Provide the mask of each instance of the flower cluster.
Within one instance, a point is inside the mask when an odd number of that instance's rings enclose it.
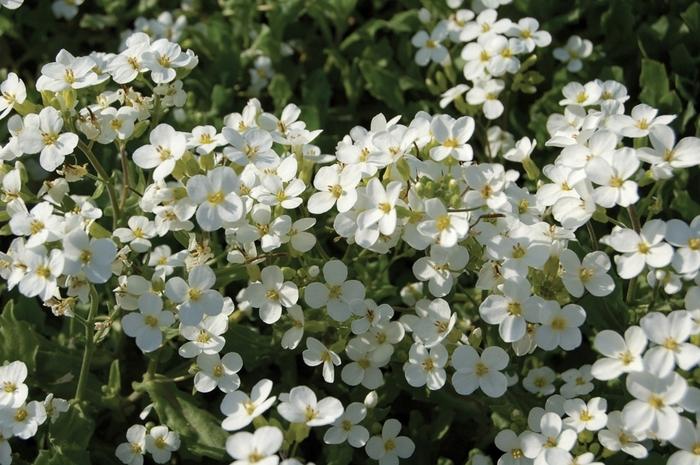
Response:
[[[25,382],[28,374],[27,367],[22,361],[14,361],[0,367],[0,465],[9,465],[12,461],[12,450],[8,440],[14,437],[24,440],[30,439],[36,435],[40,426],[45,423],[47,419],[51,422],[55,421],[61,413],[65,412],[70,408],[68,403],[65,399],[56,398],[51,394],[47,395],[44,401],[28,400],[29,388]]]
[[[479,0],[477,11],[462,9],[413,37],[418,65],[450,63],[449,42],[461,46],[460,68],[471,85],[461,84],[444,94],[442,108],[465,93],[468,104],[481,107],[486,118],[419,112],[408,120],[377,114],[367,127],[355,126],[326,154],[316,143],[321,130],[309,129],[295,103],[274,115],[252,98],[239,113],[226,114],[220,127],[202,124],[180,131],[168,117],[188,99],[182,81],[198,62],[197,55],[176,43],[185,21],[167,15],[137,22],[118,54],[97,52],[77,57],[63,49],[30,87],[12,72],[0,85],[0,118],[6,118],[10,138],[0,149],[0,186],[9,246],[0,256],[0,274],[10,291],[39,300],[57,316],[86,327],[85,355],[75,399],[83,402],[91,351],[110,333],[126,336],[150,361],[131,401],[148,392],[160,423],[134,424],[114,453],[124,464],[142,465],[146,453],[162,464],[193,438],[187,425],[171,421],[150,387],[191,381],[192,393],[219,407],[214,428],[228,438],[217,446],[239,464],[303,464],[298,444],[317,432],[317,441],[389,465],[414,455],[418,431],[409,419],[407,436],[391,405],[400,391],[445,399],[461,409],[470,399],[507,401],[512,413],[494,408],[494,444],[504,453],[498,464],[548,465],[591,464],[619,452],[641,459],[654,447],[676,446],[669,464],[685,463],[698,456],[698,431],[691,418],[700,408],[692,371],[700,362],[700,263],[700,215],[688,223],[656,208],[652,200],[687,170],[700,165],[700,138],[675,138],[674,118],[644,103],[626,109],[630,97],[624,84],[614,81],[570,82],[562,88],[561,112],[547,118],[545,147],[554,153],[551,163],[539,163],[536,141],[487,124],[505,111],[498,94],[515,91],[504,84],[535,63],[525,56],[552,42],[534,18],[498,19],[499,0]],[[46,419],[69,407],[60,399],[27,402],[26,366],[18,361],[0,368],[0,464],[10,464],[9,437],[30,438]],[[281,376],[274,380],[255,373],[260,349],[299,363],[304,375],[280,362]],[[590,343],[602,358],[558,373],[557,356]],[[575,43],[558,55],[575,72],[592,47]],[[158,373],[161,353],[178,361],[168,373]],[[472,463],[488,461],[479,451],[472,452]],[[271,65],[259,56],[255,67],[266,70]]]
[[[446,66],[451,65],[452,60],[450,51],[447,47],[451,44],[462,47],[456,64],[461,68],[463,76],[469,84],[458,84],[444,92],[440,105],[443,109],[466,92],[466,102],[470,105],[481,107],[486,118],[493,121],[504,113],[504,105],[498,98],[505,88],[505,77],[522,72],[530,66],[536,57],[525,59],[525,63],[521,62],[520,56],[531,54],[539,47],[547,47],[551,42],[551,35],[546,31],[539,30],[539,23],[535,18],[527,17],[515,22],[507,18],[500,18],[495,7],[483,9],[477,15],[473,10],[457,8],[447,19],[442,19],[435,24],[430,33],[426,31],[418,31],[412,38],[413,45],[418,48],[415,57],[416,64],[426,66],[431,62]],[[429,13],[423,17],[425,23],[430,23],[431,19]]]

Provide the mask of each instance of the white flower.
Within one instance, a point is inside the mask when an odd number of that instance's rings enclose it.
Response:
[[[487,119],[492,120],[498,118],[504,112],[504,106],[498,99],[499,94],[505,87],[505,82],[499,79],[486,79],[475,82],[473,87],[467,92],[466,99],[470,105],[481,105],[483,112]]]
[[[511,28],[512,24],[511,20],[506,18],[497,19],[498,14],[495,8],[499,5],[498,0],[491,2],[484,10],[479,13],[475,20],[466,24],[461,33],[459,39],[463,42],[469,42],[482,35],[504,34]],[[482,1],[486,6],[486,1]]]
[[[411,39],[412,44],[419,49],[415,55],[415,61],[420,66],[425,66],[431,61],[440,64],[444,62],[448,57],[448,49],[440,43],[446,38],[449,31],[443,23],[439,23],[429,35],[426,31],[419,31]]]
[[[340,357],[334,352],[330,350],[322,343],[317,339],[309,336],[306,341],[307,345],[307,349],[302,352],[303,359],[306,365],[311,366],[317,366],[323,363],[323,379],[329,383],[333,383],[334,379],[334,366],[338,366],[342,363]]]
[[[546,366],[529,370],[526,376],[523,380],[523,387],[529,392],[540,395],[547,396],[555,392],[555,389],[553,383],[556,377],[556,373],[550,368]]]
[[[216,282],[216,275],[207,265],[200,265],[191,269],[187,282],[179,277],[174,277],[168,280],[165,287],[165,293],[168,298],[179,305],[179,317],[184,325],[196,325],[201,321],[204,314],[211,315],[219,314],[224,304],[224,299],[219,292],[211,288]]]
[[[126,39],[126,49],[112,59],[106,70],[111,74],[114,81],[119,84],[125,84],[132,81],[145,69],[143,65],[142,55],[150,46],[150,37],[146,34],[142,32],[135,32]]]
[[[158,181],[162,180],[167,176],[172,173],[176,163],[183,155],[186,149],[186,138],[184,134],[177,131],[168,124],[160,124],[150,132],[149,138],[150,144],[139,147],[133,154],[134,163],[141,168],[148,169],[155,168],[153,175],[153,180]]]
[[[240,355],[234,352],[230,352],[221,357],[217,354],[201,354],[197,356],[196,364],[199,370],[196,374],[194,380],[195,389],[199,392],[210,392],[217,387],[223,392],[228,393],[236,391],[240,385],[240,379],[237,373],[243,366],[243,361]]]
[[[577,440],[577,436],[576,431],[565,427],[560,416],[552,412],[548,412],[543,414],[539,423],[541,433],[529,432],[525,433],[522,440],[523,446],[523,455],[528,458],[535,460],[535,463],[554,464],[563,464],[562,458],[567,459],[570,451],[576,444]]]
[[[169,461],[173,452],[178,450],[180,446],[180,439],[177,433],[169,430],[167,426],[154,426],[148,433],[145,439],[145,445],[146,449],[152,456],[155,463],[165,463]]]
[[[525,458],[523,452],[523,438],[526,433],[522,433],[518,436],[511,429],[506,429],[498,432],[494,439],[495,446],[505,453],[498,460],[498,465],[527,465],[530,459]]]
[[[372,436],[367,443],[365,447],[365,451],[369,457],[379,462],[379,465],[396,465],[399,458],[407,458],[411,456],[415,450],[415,445],[413,441],[405,436],[398,436],[401,429],[401,423],[395,419],[387,419],[384,423],[382,429],[381,436]]]
[[[57,18],[63,18],[68,20],[73,18],[77,15],[78,11],[78,6],[82,4],[86,0],[56,0],[51,4],[52,11]]]
[[[81,229],[76,229],[63,238],[64,261],[64,274],[76,276],[82,272],[88,280],[93,283],[100,284],[107,282],[112,274],[112,264],[116,257],[117,253],[116,245],[108,238],[92,239]]]
[[[561,379],[566,383],[561,386],[560,391],[562,397],[568,399],[589,394],[594,388],[592,381],[594,378],[591,371],[593,366],[587,364],[582,366],[578,369],[574,368],[567,370],[561,374]]]
[[[627,404],[622,411],[622,417],[625,427],[636,432],[652,431],[658,439],[667,440],[675,436],[680,426],[680,418],[675,408],[676,404],[680,403],[687,392],[687,384],[684,378],[676,373],[672,373],[665,377],[659,377],[643,372],[635,372],[628,375],[626,381],[627,390],[635,399]]]
[[[493,294],[486,297],[479,306],[479,313],[486,323],[499,325],[499,333],[504,342],[514,342],[520,340],[525,334],[527,330],[527,320],[533,323],[539,321],[539,310],[542,298],[531,296],[529,282],[522,280],[506,280],[502,288],[503,295]]]
[[[419,318],[411,325],[413,331],[416,337],[428,348],[435,346],[444,340],[449,334],[455,326],[457,319],[457,315],[452,312],[447,301],[441,298],[430,301],[424,298],[415,303],[416,312]]]
[[[365,295],[364,285],[360,281],[354,280],[346,280],[348,272],[347,266],[339,260],[329,260],[323,267],[323,275],[327,284],[315,282],[308,285],[304,292],[304,297],[307,304],[313,308],[319,308],[326,306],[329,316],[335,320],[341,322],[347,320],[352,314],[351,303],[355,300],[364,299]]]
[[[681,139],[676,145],[676,137],[674,131],[669,126],[659,125],[651,128],[649,135],[649,139],[653,148],[644,147],[638,150],[638,155],[641,160],[651,164],[651,169],[652,173],[656,179],[666,179],[673,177],[673,169],[686,168],[700,164],[700,140],[696,137],[688,137]]]
[[[549,45],[552,39],[550,34],[547,31],[539,30],[539,22],[534,18],[527,17],[519,20],[517,24],[513,24],[506,33],[508,35],[517,38],[521,43],[527,53],[532,53],[536,47],[545,47]]]
[[[23,3],[24,0],[0,0],[0,6],[12,10],[19,8]],[[5,463],[2,464],[5,465]]]
[[[579,432],[584,430],[593,431],[599,430],[606,426],[607,422],[607,416],[605,412],[607,408],[607,402],[605,398],[595,397],[586,402],[581,399],[569,399],[564,402],[564,410],[568,416],[564,421],[567,426]]]
[[[41,92],[43,91],[58,92],[68,89],[80,89],[97,84],[98,76],[93,70],[96,64],[94,60],[90,57],[75,57],[65,49],[61,49],[56,56],[56,61],[43,65],[40,76],[36,83],[37,90]]]
[[[316,223],[316,218],[302,218],[295,221],[292,225],[287,235],[290,239],[290,244],[294,250],[303,253],[310,251],[316,245],[316,237],[311,233],[306,231],[313,227]]]
[[[567,64],[567,70],[574,73],[579,71],[583,68],[582,59],[587,57],[591,54],[593,47],[592,42],[586,39],[582,39],[580,36],[574,35],[569,38],[564,48],[555,48],[553,54],[556,59]]]
[[[281,431],[276,426],[264,426],[255,430],[255,433],[243,432],[237,433],[229,437],[226,442],[226,450],[235,460],[231,465],[278,465],[279,461],[279,457],[275,455],[282,445],[284,437]]]
[[[376,389],[384,384],[383,376],[380,367],[388,363],[387,358],[379,359],[375,359],[372,345],[366,339],[358,338],[354,338],[350,340],[345,349],[347,355],[352,361],[344,366],[341,372],[341,378],[343,382],[351,386],[355,386],[361,384],[368,389]]]
[[[667,126],[677,117],[674,115],[658,115],[658,110],[646,104],[639,104],[632,109],[629,116],[624,114],[611,116],[608,121],[608,127],[625,137],[636,138],[644,137],[650,134],[650,130],[659,126]]]
[[[365,334],[371,327],[383,322],[391,320],[394,313],[393,308],[387,304],[377,305],[375,301],[371,299],[365,299],[363,300],[354,300],[351,306],[353,314],[358,317],[351,322],[351,331],[355,334]]]
[[[572,105],[579,105],[583,107],[597,104],[602,93],[602,88],[596,81],[592,81],[583,85],[577,82],[571,82],[564,86],[562,92],[565,98],[559,101],[559,105],[563,106]]]
[[[626,207],[635,203],[639,200],[636,182],[628,179],[636,172],[639,166],[639,161],[634,150],[629,148],[625,148],[612,152],[608,152],[592,159],[587,163],[585,170],[588,177],[592,182],[599,185],[593,192],[594,201],[599,205],[606,208],[611,208],[616,205]]]
[[[469,229],[468,216],[468,212],[448,212],[441,200],[437,198],[425,200],[425,212],[427,217],[417,225],[418,232],[425,236],[433,239],[440,245],[447,248],[455,246],[457,242],[466,236]]]
[[[15,236],[29,236],[25,244],[27,248],[33,248],[47,242],[52,242],[60,239],[62,221],[60,217],[54,214],[54,206],[48,202],[40,202],[33,207],[29,212],[23,204],[19,206],[19,211],[15,212],[12,216],[9,223],[10,229]]]
[[[151,247],[151,243],[149,239],[153,238],[156,234],[154,223],[144,216],[131,216],[128,221],[128,228],[118,228],[114,230],[113,235],[117,237],[124,244],[128,244],[132,250],[138,253],[146,253]]]
[[[186,67],[192,60],[191,56],[183,52],[178,44],[165,39],[159,39],[150,44],[149,50],[143,51],[142,58],[144,67],[150,70],[151,79],[157,84],[172,82],[176,76],[176,68]]]
[[[666,224],[661,220],[651,220],[646,222],[639,233],[632,230],[615,226],[610,234],[601,238],[600,242],[608,245],[622,254],[614,257],[617,267],[618,275],[624,279],[632,279],[641,273],[645,265],[654,268],[663,268],[671,262],[673,255],[673,248],[668,244],[663,242],[666,231]]]
[[[19,361],[15,361],[0,367],[0,409],[11,408],[17,408],[24,404],[28,395],[28,387],[24,382],[27,376],[27,368],[24,362]]]
[[[196,148],[197,153],[202,154],[208,154],[220,146],[225,144],[226,142],[222,135],[218,133],[215,127],[210,125],[203,126],[197,126],[192,129],[191,135],[188,141],[188,148]]]
[[[52,424],[59,418],[60,414],[69,411],[70,405],[68,401],[64,399],[60,398],[54,398],[54,394],[48,393],[44,401],[44,406],[48,417]]]
[[[234,170],[227,166],[220,166],[210,171],[205,175],[199,174],[190,178],[187,182],[187,193],[194,203],[198,204],[197,211],[197,223],[205,231],[214,231],[222,227],[227,223],[231,223],[240,220],[246,210],[238,194],[239,180]]]
[[[449,356],[447,351],[443,345],[438,343],[429,349],[419,342],[412,345],[409,351],[408,360],[403,366],[403,368],[406,379],[411,386],[416,387],[426,386],[431,390],[439,390],[446,383],[446,374],[445,367]]]
[[[155,294],[149,292],[141,296],[138,301],[139,312],[130,313],[122,318],[122,324],[125,334],[131,337],[135,337],[137,346],[145,353],[151,352],[157,349],[161,346],[163,338],[162,331],[171,326],[175,320],[174,315],[169,311],[163,311],[163,303],[161,298]]]
[[[620,411],[613,411],[608,414],[607,424],[607,428],[598,432],[598,439],[602,446],[609,450],[614,452],[621,451],[638,459],[645,458],[648,454],[647,450],[640,442],[646,437],[642,434],[636,433],[625,427],[622,420],[622,415]]]
[[[118,109],[109,106],[100,113],[100,134],[96,141],[103,144],[109,143],[117,139],[121,141],[129,139],[133,132],[135,122],[138,116],[138,112],[135,108],[128,106],[124,106]]]
[[[43,169],[49,172],[53,172],[64,163],[65,157],[73,152],[78,143],[79,139],[77,135],[71,132],[62,132],[64,122],[59,112],[54,107],[44,107],[39,114],[28,114],[24,120],[24,128],[19,137],[19,149],[26,154],[33,154],[40,153],[40,164]]]
[[[294,305],[288,308],[288,313],[292,326],[283,334],[281,344],[283,348],[290,350],[295,349],[301,341],[304,333],[304,314],[300,305]]]
[[[310,427],[327,425],[335,422],[343,414],[343,407],[340,401],[333,397],[326,397],[318,401],[314,392],[306,386],[296,386],[290,390],[287,400],[280,403],[277,408],[278,412],[283,418],[291,423],[303,423]]]
[[[225,339],[222,335],[226,332],[228,325],[228,315],[224,313],[220,313],[215,316],[204,316],[196,326],[181,326],[179,333],[189,341],[180,347],[178,351],[179,355],[185,358],[193,358],[197,356],[201,353],[212,354],[220,352],[223,348],[225,343]]]
[[[649,313],[640,320],[640,325],[651,342],[657,344],[648,349],[644,356],[645,369],[650,373],[660,377],[664,377],[672,372],[676,365],[683,370],[688,371],[700,362],[700,347],[687,341],[692,327],[692,321],[688,311],[674,311],[667,315],[656,312]]]
[[[281,317],[282,307],[288,308],[297,303],[299,295],[297,285],[290,281],[284,281],[283,271],[277,266],[268,266],[263,269],[261,273],[261,282],[252,283],[248,288],[247,295],[251,306],[260,309],[260,317],[266,324],[273,324]]]
[[[561,277],[563,283],[570,294],[575,297],[581,297],[584,292],[584,288],[593,295],[597,297],[602,297],[610,294],[614,289],[615,285],[613,280],[607,273],[611,265],[608,256],[603,252],[597,251],[589,253],[580,262],[576,253],[568,249],[566,249],[561,252],[559,259],[563,270]]]
[[[473,157],[473,148],[467,143],[474,133],[475,124],[474,119],[468,116],[464,116],[456,120],[448,117],[435,117],[431,125],[431,129],[434,139],[440,144],[430,149],[430,157],[436,161],[441,161],[449,157],[462,162],[471,161]]]
[[[503,154],[503,157],[507,160],[520,163],[524,162],[529,159],[537,144],[537,140],[524,137],[516,142],[514,147]]]
[[[366,416],[367,412],[367,408],[364,404],[357,402],[353,402],[347,406],[344,412],[325,433],[323,439],[326,444],[340,444],[346,441],[353,447],[358,448],[363,447],[367,442],[369,438],[369,432],[365,427],[359,424]]]
[[[398,201],[404,183],[397,181],[390,182],[385,188],[379,179],[373,178],[368,183],[366,187],[366,194],[368,202],[364,211],[358,215],[357,220],[358,227],[362,230],[368,230],[378,224],[378,232],[386,236],[393,234],[397,223],[397,215],[395,207]],[[376,235],[372,239],[368,238],[367,243],[368,247],[376,241]]]
[[[243,135],[229,127],[222,128],[222,134],[227,142],[233,146],[224,148],[224,155],[230,160],[239,165],[245,166],[250,163],[261,169],[276,167],[279,163],[279,157],[272,149],[273,140],[271,136],[267,131],[257,128],[248,129]]]
[[[480,356],[472,346],[463,345],[456,348],[452,355],[452,364],[456,370],[452,378],[452,383],[458,394],[469,395],[479,388],[488,396],[494,398],[501,397],[507,391],[507,377],[501,371],[507,367],[509,360],[507,353],[499,347],[495,346],[486,347]]]
[[[43,403],[38,401],[32,401],[14,408],[7,408],[0,411],[0,424],[3,424],[3,430],[22,439],[29,439],[35,435],[39,426],[45,422],[47,417],[46,411]]]
[[[673,445],[680,449],[670,456],[667,465],[697,465],[700,461],[700,454],[698,454],[698,447],[700,444],[700,427],[696,422],[695,424],[689,419],[682,417],[680,426],[677,435],[670,440]]]
[[[537,345],[545,350],[554,350],[557,346],[566,351],[574,349],[580,345],[582,338],[579,328],[585,320],[586,314],[583,308],[575,304],[568,304],[561,309],[556,301],[545,301],[540,308],[540,317],[539,321],[541,324],[536,331],[535,338]]]
[[[39,296],[44,302],[53,297],[59,296],[59,289],[57,280],[63,271],[64,263],[63,253],[59,249],[54,249],[47,253],[45,246],[40,246],[35,248],[27,250],[23,258],[26,266],[26,273],[19,284],[19,289],[22,294],[28,297]]]
[[[595,362],[592,367],[592,373],[595,378],[601,380],[608,380],[616,378],[623,373],[643,371],[642,355],[647,345],[647,339],[642,329],[637,326],[630,326],[625,332],[624,339],[617,333],[611,330],[603,330],[596,335],[593,346],[592,347],[606,357]]]
[[[441,94],[441,99],[439,103],[440,108],[445,108],[452,102],[458,98],[466,92],[470,87],[465,84],[458,84]]]
[[[126,433],[127,442],[118,445],[115,452],[116,457],[123,463],[127,465],[142,465],[145,452],[147,431],[145,426],[136,424],[129,427]]]
[[[220,409],[222,413],[226,416],[222,423],[222,428],[228,431],[235,431],[243,428],[248,425],[257,417],[269,409],[275,402],[276,396],[269,397],[274,383],[268,379],[263,379],[254,385],[249,396],[241,391],[236,391],[227,393],[222,401]]]
[[[25,102],[26,96],[26,88],[24,83],[14,72],[10,72],[5,80],[0,85],[0,119],[4,118],[12,109],[15,104],[19,105]]]
[[[693,273],[700,268],[700,216],[696,216],[688,226],[683,220],[672,219],[667,222],[666,239],[669,243],[677,247],[674,254],[671,264],[677,272],[682,274]]]
[[[502,164],[483,163],[478,165],[471,165],[466,167],[463,172],[463,176],[469,187],[469,189],[464,197],[465,204],[472,208],[479,207],[485,205],[490,208],[495,210],[504,207],[508,202],[508,197],[503,190],[506,182],[505,171]]]

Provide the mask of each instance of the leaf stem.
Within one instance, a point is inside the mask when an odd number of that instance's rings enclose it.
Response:
[[[78,402],[82,401],[84,397],[90,365],[94,348],[94,321],[99,303],[99,298],[95,287],[91,285],[90,296],[90,307],[86,323],[85,334],[86,339],[81,368],[74,398]]]
[[[117,198],[112,185],[109,180],[110,178],[102,165],[92,151],[91,148],[81,141],[78,142],[78,147],[88,159],[91,164],[98,174],[106,186],[110,200],[113,209],[112,228],[115,229],[118,223],[120,209],[117,202]]]

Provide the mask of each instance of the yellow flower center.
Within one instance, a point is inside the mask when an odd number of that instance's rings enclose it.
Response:
[[[522,307],[520,303],[516,302],[512,301],[514,302],[509,302],[507,306],[507,313],[513,316],[521,316],[522,314]]]
[[[479,377],[485,376],[485,375],[489,373],[489,369],[487,365],[486,365],[482,362],[477,362],[475,366],[475,374]]]
[[[567,326],[566,321],[564,318],[560,317],[556,317],[552,320],[551,325],[552,329],[556,331],[563,331]]]
[[[219,191],[212,194],[209,194],[207,198],[208,202],[217,205],[223,202],[225,197],[225,196],[224,192],[220,191]]]
[[[439,216],[436,220],[436,229],[441,232],[446,230],[450,227],[451,223],[451,221],[449,215],[445,214],[446,215]]]
[[[16,411],[14,418],[16,422],[22,422],[26,420],[28,416],[28,412],[25,408],[21,408]]]

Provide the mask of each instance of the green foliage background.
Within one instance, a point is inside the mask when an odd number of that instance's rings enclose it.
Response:
[[[194,0],[184,13],[189,23],[180,44],[197,52],[201,61],[184,85],[189,94],[183,122],[169,121],[183,131],[200,123],[221,126],[224,114],[240,110],[248,99],[249,70],[255,57],[245,51],[254,48],[271,57],[275,74],[260,98],[265,109],[280,111],[290,101],[298,104],[309,127],[325,129],[319,144],[326,153],[332,153],[336,142],[355,125],[367,125],[375,114],[412,116],[419,109],[438,113],[439,94],[456,83],[459,75],[432,65],[426,70],[415,65],[410,37],[422,28],[416,10],[424,5],[437,15],[449,13],[442,0],[389,0]],[[534,93],[513,93],[505,119],[498,122],[518,136],[537,137],[540,157],[547,158],[545,121],[550,113],[558,112],[561,87],[571,80],[615,79],[626,84],[632,97],[629,107],[641,101],[680,116],[673,125],[680,135],[700,135],[700,121],[697,116],[700,87],[700,4],[690,0],[667,1],[625,0],[516,0],[499,11],[512,19],[533,15],[553,37],[552,48],[541,50],[535,68],[544,78]],[[187,386],[143,375],[154,361],[144,358],[132,342],[110,332],[96,351],[88,384],[86,404],[63,416],[35,441],[15,442],[12,447],[26,458],[43,449],[33,462],[37,465],[117,463],[113,450],[143,407],[152,402],[159,417],[182,435],[181,463],[227,463],[223,446],[226,435],[219,427],[218,399],[190,396]],[[42,64],[52,61],[61,47],[79,56],[94,50],[117,52],[120,32],[131,27],[137,17],[155,18],[162,10],[179,11],[179,2],[100,0],[86,2],[72,21],[55,20],[48,1],[27,0],[20,10],[0,12],[0,77],[13,70],[32,88]],[[461,398],[445,390],[428,394],[408,387],[398,366],[386,381],[399,388],[385,394],[381,405],[400,405],[391,415],[399,415],[417,446],[416,453],[406,464],[463,464],[474,446],[494,454],[491,443],[497,425],[511,418],[514,405],[525,411],[533,406],[519,386],[510,390],[505,403],[484,405],[482,395]],[[71,399],[86,339],[76,322],[57,320],[33,301],[2,290],[4,308],[0,317],[0,360],[23,360],[28,364],[32,386]],[[282,351],[264,327],[260,332],[243,325],[231,325],[226,350],[238,351],[246,362],[245,387],[265,375],[285,386],[315,378],[298,360],[297,354]],[[595,46],[580,75],[572,75],[550,56],[553,48],[575,33],[591,40]],[[699,181],[685,176],[664,187],[660,209],[668,205],[687,220],[700,213],[700,207],[688,192]],[[322,453],[308,440],[300,452],[318,464],[343,465],[360,461],[363,453],[356,454],[347,446],[328,448]],[[170,345],[159,352],[159,373],[181,373],[188,365]],[[591,350],[583,348],[564,360],[546,361],[561,368],[593,361]],[[380,269],[380,264],[363,265],[363,273],[384,273],[394,284],[404,279],[400,265]],[[618,306],[619,292],[606,302],[592,301],[588,306]],[[347,398],[346,387],[334,384],[327,393]],[[287,57],[280,53],[281,43],[289,43],[295,52]],[[660,457],[653,454],[641,464],[659,464]],[[387,287],[387,301],[397,300],[392,287]],[[613,465],[625,462],[619,455],[606,462]]]

